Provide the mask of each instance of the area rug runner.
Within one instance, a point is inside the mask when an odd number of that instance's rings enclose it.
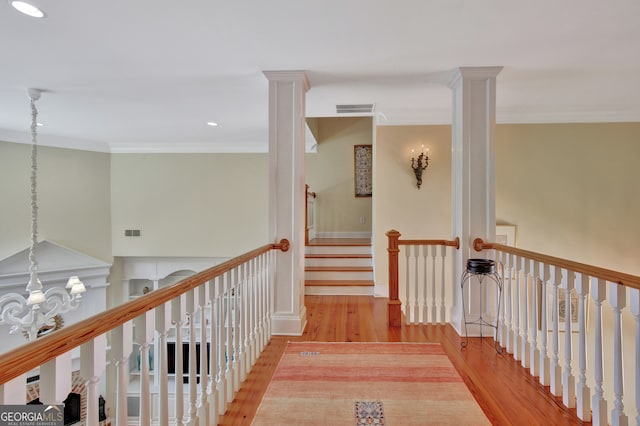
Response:
[[[346,343],[290,342],[281,359],[254,418],[253,425],[383,425],[391,426],[422,425],[486,425],[490,423],[439,344],[401,343]]]

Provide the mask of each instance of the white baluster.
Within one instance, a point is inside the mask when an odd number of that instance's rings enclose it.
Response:
[[[183,359],[183,344],[182,329],[185,324],[184,320],[186,311],[186,296],[183,294],[171,300],[171,315],[175,328],[175,333],[176,337],[175,344],[175,391],[175,408],[176,424],[182,424],[184,417],[184,384],[183,380],[184,376]]]
[[[405,308],[405,317],[406,323],[411,324],[412,322],[412,316],[411,314],[412,306],[410,298],[411,294],[410,283],[410,256],[411,246],[406,246],[405,253],[405,298],[405,302],[403,305]]]
[[[247,365],[248,333],[246,295],[247,297],[247,276],[246,271],[247,267],[246,263],[238,266],[238,272],[240,276],[238,288],[239,288],[238,303],[239,310],[238,314],[239,320],[239,349],[238,357],[239,379],[239,383],[244,382],[247,374]],[[239,385],[236,391],[239,390]]]
[[[586,369],[587,360],[586,349],[586,298],[589,292],[589,277],[583,274],[577,274],[576,279],[576,289],[579,299],[578,310],[579,332],[578,338],[579,354],[579,369],[578,382],[576,392],[576,406],[577,416],[584,421],[591,421],[590,390],[587,384]]]
[[[496,264],[499,269],[499,275],[502,282],[503,289],[502,294],[502,300],[500,304],[499,321],[499,331],[498,333],[500,346],[504,348],[507,346],[508,330],[506,320],[506,302],[507,304],[505,289],[506,291],[507,281],[505,275],[505,262],[504,264],[505,253],[499,250],[496,254]]]
[[[216,331],[217,340],[216,349],[218,357],[217,368],[217,393],[218,397],[217,401],[218,411],[218,415],[223,415],[226,410],[226,378],[225,374],[226,364],[226,350],[225,341],[226,335],[225,292],[225,279],[226,274],[216,278]]]
[[[635,391],[636,413],[636,425],[640,425],[640,290],[636,289],[630,289],[630,309],[635,319],[635,366],[636,364],[635,373]]]
[[[129,377],[129,372],[128,361],[133,349],[133,331],[132,322],[129,321],[111,331],[111,350],[112,356],[115,360],[117,370],[116,413],[115,424],[124,425],[128,424],[127,400]]]
[[[446,322],[446,317],[445,294],[445,260],[447,252],[447,246],[441,246],[441,276],[440,299],[441,303],[440,312],[440,323],[443,324]]]
[[[530,374],[535,377],[540,376],[540,351],[538,345],[538,337],[537,333],[538,329],[538,308],[539,304],[538,295],[538,283],[541,267],[540,263],[532,260],[530,260],[531,282],[532,293],[531,310],[531,335],[530,358]]]
[[[623,397],[624,393],[622,351],[623,353],[622,340],[622,310],[626,305],[626,287],[610,282],[609,293],[609,297],[611,305],[614,311],[614,391],[615,397],[614,408],[611,413],[611,426],[624,426],[628,425],[628,418],[624,411]]]
[[[419,314],[420,316],[419,303],[419,275],[418,271],[419,267],[419,252],[420,246],[416,245],[413,246],[414,250],[415,271],[414,272],[415,276],[414,295],[414,303],[413,316],[414,314],[413,323],[419,323],[420,321]]]
[[[505,252],[505,263],[506,279],[504,284],[507,288],[505,301],[506,315],[506,323],[508,331],[506,346],[507,353],[513,354],[514,350],[514,346],[516,339],[514,331],[513,314],[513,306],[512,289],[513,285],[512,278],[512,256]]]
[[[429,246],[423,244],[422,248],[423,252],[423,282],[422,315],[422,324],[429,324],[428,311],[428,299],[427,297],[429,284],[427,279],[428,275],[428,264],[427,266],[428,258],[428,254]],[[431,285],[434,290],[435,288],[435,283],[432,281]],[[435,318],[432,314],[432,322],[434,318]],[[435,302],[432,298],[432,302],[435,303]]]
[[[550,271],[550,267],[548,264],[544,264],[540,269],[541,298],[540,303],[541,307],[540,311],[541,319],[541,349],[540,360],[539,379],[541,384],[545,386],[550,386],[550,360],[548,354],[548,328],[547,293],[547,282],[551,276]]]
[[[274,261],[267,263],[267,268],[266,275],[268,278],[265,283],[265,293],[267,297],[265,307],[265,321],[267,325],[267,333],[265,336],[264,346],[270,341],[271,337],[271,317],[273,294],[274,290],[275,270]],[[262,255],[275,260],[275,254],[273,250],[272,250]]]
[[[40,401],[44,404],[62,404],[71,390],[72,384],[72,365],[71,350],[47,362],[40,367]]]
[[[248,276],[248,306],[249,330],[248,328],[249,336],[249,361],[250,365],[248,368],[248,372],[257,360],[256,343],[257,320],[256,299],[256,260],[255,258],[249,261]]]
[[[607,402],[604,397],[603,382],[604,373],[603,368],[603,347],[602,324],[602,304],[606,297],[606,282],[601,279],[592,278],[591,289],[591,295],[595,304],[595,325],[594,348],[594,364],[595,392],[592,398],[592,422],[594,426],[606,426],[608,423],[607,416]]]
[[[80,376],[87,381],[85,383],[86,392],[86,417],[85,424],[88,426],[98,426],[99,422],[99,397],[98,384],[103,373],[106,367],[106,356],[107,340],[104,334],[80,346]]]
[[[218,380],[218,311],[218,303],[219,299],[218,294],[218,276],[207,283],[208,290],[207,295],[209,302],[209,321],[208,328],[210,347],[208,355],[210,365],[207,389],[208,418],[204,425],[213,425],[218,424],[218,394],[217,390]]]
[[[270,251],[268,254],[263,254],[266,260],[264,267],[264,274],[263,287],[262,291],[264,295],[263,317],[262,319],[264,323],[265,329],[261,351],[262,351],[270,339],[271,334],[270,331],[270,321],[272,294],[273,289],[271,285],[274,279],[275,269],[273,261],[273,256]]]
[[[209,300],[208,289],[208,282],[201,285],[196,289],[200,316],[200,384],[199,396],[197,406],[197,416],[199,424],[206,425],[209,417],[208,391],[209,378],[208,363],[209,357],[207,333],[208,327],[207,304]]]
[[[225,336],[224,340],[225,354],[225,381],[226,385],[225,394],[226,399],[225,403],[228,404],[232,402],[234,394],[233,369],[233,326],[233,306],[232,293],[233,283],[232,272],[230,271],[225,274],[225,283],[224,287],[225,291],[224,295],[225,309]]]
[[[150,343],[153,339],[154,333],[154,311],[149,311],[134,319],[134,342],[139,345],[140,369],[140,425],[147,426],[151,424],[150,382],[150,372],[149,357]]]
[[[27,374],[25,373],[3,384],[0,384],[0,405],[24,405],[28,402],[27,399],[25,389],[25,385],[27,378]]]
[[[193,425],[197,412],[197,345],[196,322],[196,311],[198,303],[197,298],[198,294],[193,290],[186,292],[186,301],[188,324],[189,326],[188,331],[189,358],[188,362],[189,392],[189,409],[187,413],[187,417],[183,420],[183,425]]]
[[[159,387],[159,399],[158,403],[159,413],[159,425],[164,426],[169,425],[169,413],[168,409],[169,401],[168,376],[168,366],[167,339],[168,333],[171,326],[171,303],[166,303],[159,306],[155,309],[155,325],[158,336],[158,344],[159,346],[157,351],[159,355],[154,367],[156,376],[156,381]]]
[[[558,396],[562,395],[562,370],[559,364],[559,348],[558,293],[559,284],[562,282],[562,270],[558,267],[554,267],[554,279],[552,282],[552,294],[553,294],[551,310],[552,332],[552,346],[551,369],[550,373],[551,377],[550,390],[553,395]]]
[[[526,258],[522,257],[520,259],[520,266],[523,278],[523,302],[522,309],[523,307],[522,317],[522,350],[521,348],[522,356],[521,365],[525,368],[530,368],[531,363],[530,354],[531,350],[528,333],[529,326],[528,319],[528,311],[529,307],[528,294],[528,287],[530,275],[530,263]]]
[[[256,290],[257,296],[257,326],[258,344],[256,352],[261,353],[264,348],[264,334],[265,330],[264,327],[265,305],[265,267],[266,269],[265,260],[265,256],[264,254],[258,257]]]
[[[513,256],[512,261],[512,267],[514,268],[515,278],[515,285],[514,318],[514,349],[513,356],[516,361],[522,361],[522,338],[520,332],[520,269],[520,262],[518,256]]]
[[[260,313],[261,293],[260,288],[261,282],[260,278],[261,274],[261,267],[260,256],[254,260],[253,279],[253,285],[254,315],[253,325],[254,333],[253,363],[255,364],[259,355],[260,327],[261,318]]]
[[[564,352],[563,387],[563,404],[570,408],[575,408],[575,377],[572,373],[572,327],[571,321],[572,315],[571,292],[574,287],[575,277],[575,272],[568,270],[563,270],[563,289],[565,293],[565,300],[564,311],[565,315]]]
[[[240,275],[239,268],[235,268],[233,272],[234,282],[233,286],[234,290],[233,297],[233,305],[234,307],[232,312],[233,318],[232,339],[233,337],[233,362],[232,366],[233,380],[233,396],[238,392],[240,385],[240,349],[242,341],[241,338],[242,332],[240,296],[241,296]]]

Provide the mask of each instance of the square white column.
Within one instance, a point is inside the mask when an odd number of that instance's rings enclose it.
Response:
[[[269,240],[275,242],[285,238],[290,241],[290,249],[286,252],[278,251],[275,255],[275,285],[271,317],[273,334],[301,335],[306,323],[306,310],[304,304],[304,267],[305,187],[304,159],[305,151],[305,93],[310,88],[305,71],[264,71],[269,84]]]
[[[495,176],[494,153],[496,94],[496,77],[503,67],[461,67],[455,70],[449,84],[453,94],[452,149],[452,238],[460,237],[460,249],[454,252],[453,261],[453,303],[451,313],[451,322],[458,332],[462,333],[462,302],[460,284],[460,279],[468,258],[485,257],[487,254],[475,252],[473,248],[473,239],[479,237],[486,241],[493,241],[495,237]],[[471,300],[478,300],[480,294],[474,294],[471,288]]]

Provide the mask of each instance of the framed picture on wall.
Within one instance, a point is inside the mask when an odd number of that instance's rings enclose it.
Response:
[[[372,197],[372,145],[354,145],[354,165],[355,187],[355,197]]]
[[[516,245],[516,225],[496,225],[496,238],[495,242],[501,244],[513,247],[517,246]]]
[[[566,331],[565,322],[567,313],[570,305],[571,317],[570,316],[571,328],[572,333],[579,333],[579,296],[577,291],[574,287],[570,292],[570,299],[567,303],[566,290],[562,288],[558,288],[557,302],[558,316],[558,330],[562,332]],[[547,287],[547,310],[547,325],[548,331],[552,331],[552,312],[551,308],[553,305],[553,289],[550,284]],[[585,324],[589,325],[589,311],[590,299],[588,294],[585,299]]]

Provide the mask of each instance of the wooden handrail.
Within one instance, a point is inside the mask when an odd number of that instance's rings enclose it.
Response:
[[[306,197],[311,196],[314,198],[318,197],[317,196],[316,192],[309,191],[310,186],[307,183],[305,186]]]
[[[517,248],[496,243],[486,243],[480,237],[473,240],[473,246],[476,251],[480,251],[488,249],[492,249],[537,261],[545,264],[552,265],[579,273],[598,278],[621,285],[640,290],[640,276],[636,276],[573,261]]]
[[[398,240],[398,245],[439,245],[455,247],[458,250],[460,245],[459,238],[457,236],[455,240]]]
[[[454,240],[400,240],[401,233],[392,229],[386,233],[388,240],[388,247],[389,259],[388,263],[389,279],[389,291],[388,316],[389,326],[396,327],[400,327],[402,322],[401,317],[401,302],[399,299],[399,290],[398,261],[399,245],[435,245],[456,247],[459,250],[459,236]]]
[[[212,267],[169,286],[158,289],[143,296],[93,316],[34,341],[30,342],[0,356],[0,384],[5,383],[103,334],[197,287],[208,281],[229,271],[273,249],[278,249],[284,252],[289,250],[289,240],[283,239],[278,243],[268,244]]]

